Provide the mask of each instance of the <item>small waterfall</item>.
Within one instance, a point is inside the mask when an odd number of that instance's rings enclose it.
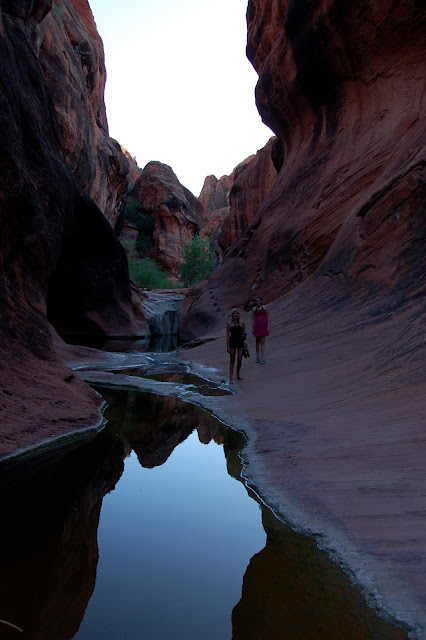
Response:
[[[182,315],[182,305],[185,295],[181,294],[165,293],[156,293],[146,292],[145,297],[142,303],[142,310],[149,323],[151,334],[159,336],[170,335],[177,335]]]

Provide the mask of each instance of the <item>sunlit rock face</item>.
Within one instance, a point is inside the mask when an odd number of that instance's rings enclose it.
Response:
[[[38,27],[35,44],[49,91],[53,99],[58,123],[62,150],[67,164],[80,185],[95,202],[113,227],[118,217],[121,198],[127,187],[128,162],[118,142],[109,137],[104,100],[104,90],[106,76],[103,45],[99,35],[87,0],[58,0]]]
[[[8,2],[0,0],[0,217],[1,224],[0,257],[0,353],[1,405],[0,455],[74,428],[81,428],[98,422],[99,397],[61,364],[55,353],[47,316],[59,329],[92,330],[108,333],[135,332],[126,257],[109,223],[85,190],[95,188],[97,170],[92,161],[96,154],[97,134],[88,133],[88,141],[76,146],[75,164],[68,166],[72,154],[66,144],[61,117],[67,92],[59,89],[72,81],[78,86],[85,73],[81,60],[65,40],[65,19],[61,21],[62,13],[51,15],[52,11],[75,14],[75,5],[49,2]],[[66,66],[64,58],[54,56],[55,46],[53,41],[62,43],[70,58],[80,59],[80,69]],[[71,110],[67,115],[75,128],[79,122],[86,133],[88,124]],[[92,157],[80,165],[78,158],[83,157],[93,142]],[[47,48],[42,51],[44,39],[53,47],[48,69]],[[96,79],[89,74],[86,80],[100,91]],[[104,113],[99,105],[99,123],[104,122]],[[92,176],[86,181],[78,179],[81,168],[82,175]],[[56,40],[51,33],[54,27],[58,30]],[[68,100],[75,100],[75,87]],[[87,95],[83,94],[82,103],[86,103]]]
[[[215,291],[222,285],[222,298],[230,307],[236,304],[247,307],[257,293],[262,293],[266,301],[274,300],[310,281],[315,303],[320,287],[326,297],[341,295],[364,300],[377,295],[387,299],[388,310],[403,303],[398,294],[419,285],[420,274],[424,271],[424,153],[425,133],[422,102],[423,98],[425,45],[419,27],[424,11],[416,0],[350,3],[335,0],[319,3],[302,0],[297,2],[250,0],[247,11],[248,33],[248,55],[259,75],[255,98],[262,118],[279,139],[272,159],[280,172],[261,204],[257,218],[230,248],[222,264],[209,281],[208,288]],[[193,318],[213,317],[207,296],[202,295],[199,302],[192,305]]]
[[[153,218],[153,234],[148,248],[145,255],[155,260],[168,273],[175,275],[179,266],[183,261],[183,248],[185,243],[191,241],[193,237],[199,233],[200,225],[204,218],[204,208],[194,195],[180,183],[172,168],[162,163],[154,161],[147,164],[135,184],[129,195],[140,203],[144,214]]]

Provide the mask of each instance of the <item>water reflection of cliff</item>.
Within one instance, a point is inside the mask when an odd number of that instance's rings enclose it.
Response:
[[[207,444],[212,440],[219,444],[223,443],[223,437],[220,423],[198,407],[187,403],[177,398],[157,396],[139,391],[102,389],[102,395],[109,404],[108,417],[108,431],[116,434],[129,444],[136,454],[141,465],[146,468],[151,468],[162,465],[169,457],[177,445],[185,440],[195,429],[201,443]]]
[[[251,559],[243,580],[242,598],[232,612],[233,640],[341,640],[345,638],[352,640],[402,640],[408,637],[405,632],[380,619],[366,605],[359,591],[354,588],[348,576],[322,552],[317,549],[313,541],[297,534],[277,520],[268,509],[263,508],[263,524],[267,537],[266,547]]]
[[[0,477],[0,516],[2,524],[0,535],[0,617],[24,629],[24,637],[34,640],[65,640],[72,637],[77,631],[95,584],[98,557],[97,530],[103,496],[114,487],[122,472],[125,452],[122,443],[116,442],[113,447],[98,442],[54,455],[45,456],[3,471]],[[0,638],[17,638],[17,632],[1,624]]]
[[[198,430],[200,441],[206,443],[213,439],[217,442],[223,441],[219,423],[200,409],[174,398],[167,398],[126,390],[110,391],[103,389],[102,394],[108,402],[107,427],[89,443],[48,454],[1,469],[0,479],[0,618],[21,627],[30,640],[67,640],[72,638],[79,628],[95,585],[98,557],[97,532],[103,497],[114,488],[124,470],[123,459],[134,449],[142,466],[149,468],[163,464],[178,444],[187,438],[194,429]],[[21,635],[15,630],[0,623],[0,638],[7,640]]]

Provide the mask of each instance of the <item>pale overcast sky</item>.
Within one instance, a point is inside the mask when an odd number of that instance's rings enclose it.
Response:
[[[254,94],[257,75],[245,55],[247,0],[119,0],[89,0],[98,29],[104,43],[107,73],[105,97],[110,134],[133,154],[141,167],[153,159],[171,165],[180,181],[198,197],[206,175],[214,174],[218,177],[230,173],[239,162],[262,147],[273,134],[262,122],[255,105]]]

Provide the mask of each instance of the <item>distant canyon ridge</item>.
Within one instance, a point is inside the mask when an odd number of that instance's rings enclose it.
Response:
[[[255,98],[261,117],[275,134],[265,147],[236,167],[229,177],[208,176],[198,198],[181,185],[170,167],[155,160],[139,170],[130,154],[109,136],[104,100],[105,70],[103,46],[87,0],[0,0],[0,210],[1,232],[0,267],[0,456],[52,436],[98,422],[100,397],[65,367],[60,356],[62,331],[99,332],[106,336],[137,335],[143,322],[138,296],[129,279],[126,255],[117,236],[134,238],[136,231],[122,220],[126,200],[133,197],[153,219],[153,237],[147,253],[172,275],[176,273],[184,243],[197,234],[212,239],[218,265],[210,279],[189,291],[180,335],[188,340],[209,333],[224,323],[224,314],[235,305],[247,310],[257,293],[281,309],[297,309],[308,329],[322,310],[343,318],[367,309],[371,323],[395,315],[393,351],[377,363],[384,370],[401,367],[407,382],[420,371],[421,315],[424,298],[425,246],[424,172],[425,156],[424,93],[425,61],[424,10],[416,0],[390,0],[378,4],[370,0],[350,4],[343,0],[300,1],[250,0],[247,7],[248,56],[259,75]]]

